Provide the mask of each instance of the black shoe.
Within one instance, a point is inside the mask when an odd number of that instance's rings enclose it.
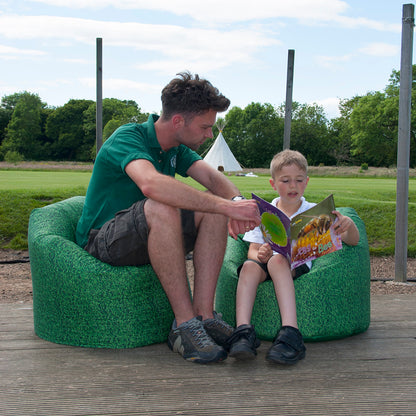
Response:
[[[228,350],[229,346],[227,341],[234,331],[234,328],[224,321],[221,314],[214,311],[213,314],[214,317],[202,321],[204,328],[207,333],[215,342],[217,344]]]
[[[257,339],[255,331],[253,326],[245,324],[237,327],[231,336],[228,341],[230,345],[229,356],[241,360],[246,360],[255,358],[257,354],[256,348],[260,347],[260,341]]]
[[[303,340],[302,336],[299,330],[290,326],[283,326],[280,330],[273,344],[266,355],[266,359],[272,362],[291,365],[304,358],[306,349]]]
[[[227,358],[227,352],[220,346],[216,344],[213,340],[206,332],[200,319],[196,317],[188,321],[183,323],[176,328],[171,330],[168,337],[168,345],[171,350],[182,355],[184,359],[198,363],[204,364],[208,363],[221,361]]]

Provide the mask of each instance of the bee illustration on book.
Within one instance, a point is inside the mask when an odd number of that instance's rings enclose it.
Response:
[[[316,237],[324,234],[328,231],[332,224],[332,219],[329,215],[323,214],[322,215],[309,217],[313,218],[302,228],[298,234],[297,238],[301,238],[314,231]]]

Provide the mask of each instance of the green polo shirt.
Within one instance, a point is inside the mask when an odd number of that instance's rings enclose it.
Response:
[[[82,215],[78,223],[76,233],[76,242],[83,248],[87,243],[90,230],[101,228],[104,223],[113,218],[117,212],[128,208],[136,202],[145,198],[141,191],[125,172],[125,168],[132,160],[143,159],[149,160],[160,173],[174,177],[176,173],[186,177],[188,168],[196,161],[201,159],[200,155],[183,145],[173,148],[164,153],[157,140],[154,123],[158,119],[158,115],[151,115],[147,122],[141,124],[129,123],[118,128],[102,146],[97,156],[88,188]]]

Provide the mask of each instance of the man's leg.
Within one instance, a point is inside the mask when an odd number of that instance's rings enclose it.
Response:
[[[229,346],[229,339],[235,330],[229,324],[222,320],[222,316],[213,311],[215,293],[218,277],[223,261],[227,237],[227,219],[221,215],[199,213],[195,213],[195,223],[198,231],[193,253],[194,265],[194,285],[193,308],[196,315],[202,316],[202,322],[205,329],[209,336],[219,345],[228,350]]]
[[[217,282],[223,261],[226,246],[227,236],[227,218],[221,215],[195,212],[195,221],[198,232],[193,254],[194,268],[194,285],[193,308],[195,315],[201,315],[203,319],[213,318],[214,299]]]
[[[181,221],[180,210],[173,207],[161,204],[152,200],[147,200],[144,209],[149,230],[148,241],[148,251],[151,264],[161,283],[171,304],[176,319],[177,325],[189,320],[195,316],[193,309],[186,276],[185,256],[184,252]]]
[[[174,352],[178,352],[187,360],[200,363],[206,363],[222,361],[227,357],[226,351],[220,346],[215,343],[205,330],[204,325],[193,309],[186,276],[185,257],[183,246],[182,221],[180,210],[148,200],[145,205],[145,214],[149,229],[148,242],[148,252],[152,266],[158,276],[167,295],[175,315],[176,322],[170,332],[168,338],[168,345]],[[211,302],[211,316],[212,314],[212,300]]]

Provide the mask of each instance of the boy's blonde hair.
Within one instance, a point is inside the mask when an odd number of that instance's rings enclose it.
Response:
[[[270,167],[271,176],[274,178],[275,174],[280,171],[283,167],[294,164],[296,165],[307,174],[308,164],[306,159],[300,152],[288,149],[281,152],[277,153],[273,158],[271,162]]]

